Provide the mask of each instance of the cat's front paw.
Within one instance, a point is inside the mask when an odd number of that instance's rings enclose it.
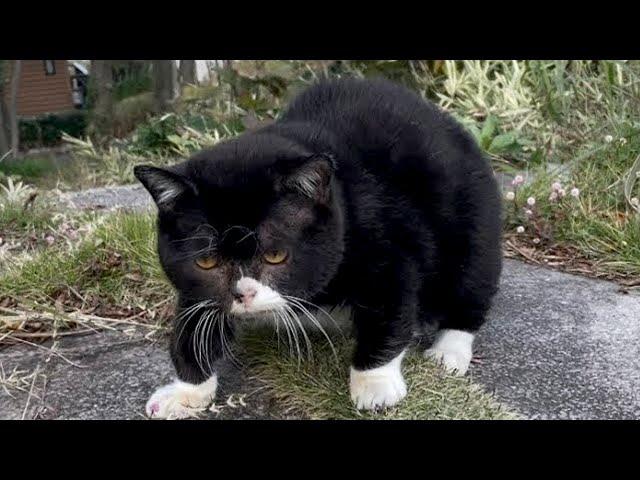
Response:
[[[214,399],[217,387],[217,377],[214,375],[205,382],[197,385],[184,382],[177,380],[156,390],[147,403],[145,409],[147,416],[154,419],[182,419],[190,417],[196,417],[208,407]]]
[[[358,370],[352,367],[350,374],[350,390],[351,398],[357,409],[374,410],[372,409],[394,406],[407,395],[407,387],[401,372],[401,363],[404,352],[387,364],[373,369],[365,370]]]
[[[461,376],[465,375],[470,365],[472,357],[472,344],[474,336],[471,333],[458,330],[443,330],[438,337],[431,348],[425,351],[425,356],[433,359],[442,366],[449,372],[457,376]]]

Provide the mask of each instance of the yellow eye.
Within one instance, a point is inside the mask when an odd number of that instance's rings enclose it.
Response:
[[[216,267],[217,263],[218,263],[216,258],[211,256],[207,256],[203,257],[200,257],[195,260],[196,265],[199,267],[206,270]]]
[[[286,250],[273,250],[264,253],[263,257],[266,262],[270,264],[278,264],[282,263],[287,259],[288,255]]]

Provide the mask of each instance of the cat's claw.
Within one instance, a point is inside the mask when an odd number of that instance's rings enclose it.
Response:
[[[351,398],[357,409],[373,410],[379,408],[390,407],[395,405],[407,395],[407,387],[401,372],[401,363],[404,352],[387,364],[370,370],[357,370],[351,367],[350,382],[350,390]]]
[[[156,390],[147,403],[145,409],[147,416],[154,419],[182,419],[192,417],[196,417],[205,410],[213,402],[217,387],[217,378],[214,374],[210,379],[203,383],[196,385],[177,380]]]

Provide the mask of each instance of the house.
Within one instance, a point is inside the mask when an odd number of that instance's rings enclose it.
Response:
[[[22,60],[20,76],[17,93],[16,104],[18,118],[31,118],[52,113],[63,113],[75,110],[72,92],[72,82],[67,60]],[[15,62],[11,61],[9,65],[8,78],[11,79]],[[5,88],[5,95],[10,96],[10,88]]]
[[[66,113],[75,109],[85,108],[87,97],[87,85],[89,76],[88,61],[60,60],[22,60],[20,80],[17,99],[17,112],[19,118],[33,118],[48,114]],[[210,79],[210,69],[221,64],[221,60],[196,60],[196,71],[199,82],[207,83]],[[125,66],[114,69],[114,82],[120,81],[125,76],[142,69],[145,65],[140,61],[128,61]],[[10,60],[9,65],[8,78],[11,78],[11,72],[14,62]],[[4,88],[7,101],[11,88]]]

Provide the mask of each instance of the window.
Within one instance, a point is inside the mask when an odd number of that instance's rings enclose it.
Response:
[[[55,65],[55,61],[53,60],[44,60],[44,64],[45,74],[48,75],[54,75],[56,72]]]

